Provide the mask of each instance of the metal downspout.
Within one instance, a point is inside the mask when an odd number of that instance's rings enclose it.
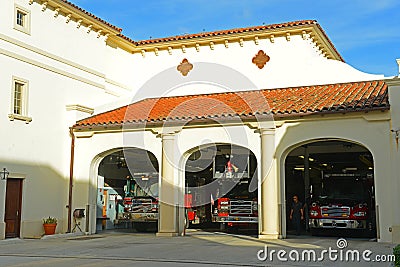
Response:
[[[73,179],[74,155],[75,141],[75,137],[73,132],[73,128],[70,128],[71,144],[70,164],[70,170],[69,183],[68,202],[67,209],[68,207],[68,228],[67,232],[69,233],[71,232],[72,218],[71,219],[72,213],[72,207]]]

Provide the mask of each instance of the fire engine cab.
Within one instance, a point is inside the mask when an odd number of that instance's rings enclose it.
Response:
[[[158,219],[158,172],[147,173],[133,173],[133,177],[127,175],[124,187],[123,208],[123,213],[118,213],[116,223],[121,223],[132,222],[136,230],[141,232],[147,230],[151,223],[155,224]]]
[[[155,228],[158,220],[159,205],[158,196],[159,185],[158,180],[159,176],[157,172],[148,173],[134,173],[132,177],[127,175],[126,183],[124,186],[124,195],[122,204],[124,212],[118,213],[117,217],[116,224],[123,223],[133,223],[134,228],[139,232],[143,232],[151,228]],[[201,207],[196,207],[196,194],[189,192],[185,194],[186,222],[189,227],[189,223],[193,224],[205,222],[206,218],[204,209]]]
[[[322,189],[320,193],[313,196],[309,209],[309,226],[313,235],[323,229],[341,229],[364,230],[374,230],[374,206],[372,178],[372,174],[367,174],[363,175],[358,173],[328,173],[323,175],[322,180]]]

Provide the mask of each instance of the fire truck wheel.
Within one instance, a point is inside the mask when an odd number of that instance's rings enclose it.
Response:
[[[138,222],[134,223],[134,227],[137,232],[145,232],[147,231],[147,227],[146,223],[136,223]]]
[[[319,236],[320,235],[320,231],[317,229],[310,229],[311,235],[314,236]]]
[[[235,234],[237,234],[239,231],[239,227],[237,226],[230,226],[232,227],[227,227],[228,233]]]

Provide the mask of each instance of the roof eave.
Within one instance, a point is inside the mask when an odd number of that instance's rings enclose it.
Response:
[[[179,48],[183,46],[189,47],[199,45],[208,45],[211,41],[215,44],[224,44],[226,41],[231,42],[236,42],[241,39],[244,41],[253,41],[256,37],[259,39],[265,39],[273,37],[275,38],[289,35],[298,35],[309,34],[312,39],[322,52],[326,54],[327,58],[337,60],[344,62],[342,57],[317,22],[312,24],[296,25],[291,25],[279,28],[271,28],[259,30],[236,33],[226,33],[218,35],[199,36],[170,40],[162,38],[158,41],[147,43],[136,42],[132,40],[131,43],[133,52],[152,51],[157,48],[159,50],[168,49],[169,47],[174,48]],[[125,38],[121,37],[119,38],[123,39]]]
[[[65,13],[66,14],[71,14],[71,16],[77,19],[82,19],[82,22],[88,25],[93,25],[93,27],[103,31],[103,33],[115,34],[116,35],[118,34],[123,30],[99,18],[94,18],[98,16],[93,15],[89,15],[90,13],[89,12],[85,13],[85,12],[61,0],[48,0],[47,5],[52,7],[56,9],[59,8],[61,12]]]
[[[210,127],[213,124],[224,126],[228,124],[237,124],[237,119],[242,123],[260,121],[264,119],[272,119],[271,115],[265,114],[260,115],[244,115],[229,117],[211,117],[199,119],[183,120],[165,120],[145,122],[132,122],[116,123],[102,124],[80,125],[75,125],[70,127],[76,131],[87,131],[102,130],[106,129],[111,130],[120,130],[124,129],[129,130],[140,129],[145,130],[149,130],[153,128],[166,126],[185,126],[194,127],[209,124]],[[315,116],[348,114],[359,113],[366,113],[376,111],[382,111],[382,112],[390,110],[390,105],[388,104],[384,106],[371,107],[360,109],[328,110],[308,112],[277,113],[272,115],[274,119],[280,119],[304,117]]]
[[[320,25],[317,23],[313,25],[312,24],[314,34],[315,34],[317,44],[319,44],[323,47],[322,51],[326,53],[332,58],[340,61],[345,62],[343,58],[339,53]],[[325,47],[326,51],[324,49]]]

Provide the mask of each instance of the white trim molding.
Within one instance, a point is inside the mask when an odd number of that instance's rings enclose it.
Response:
[[[101,89],[106,90],[105,85],[95,82],[85,78],[65,71],[37,61],[28,58],[9,51],[0,48],[0,54],[13,58],[18,60],[35,66],[60,75],[79,81],[93,86]]]
[[[8,119],[9,117],[10,121],[19,120],[25,121],[26,124],[30,123],[32,120],[32,118],[31,117],[15,114],[8,114]]]
[[[92,108],[77,104],[69,104],[71,105],[66,105],[66,110],[69,111],[78,111],[90,114],[91,116],[94,112],[94,109]]]
[[[20,173],[16,173],[10,172],[8,178],[21,179],[26,179],[27,175],[25,174]]]

